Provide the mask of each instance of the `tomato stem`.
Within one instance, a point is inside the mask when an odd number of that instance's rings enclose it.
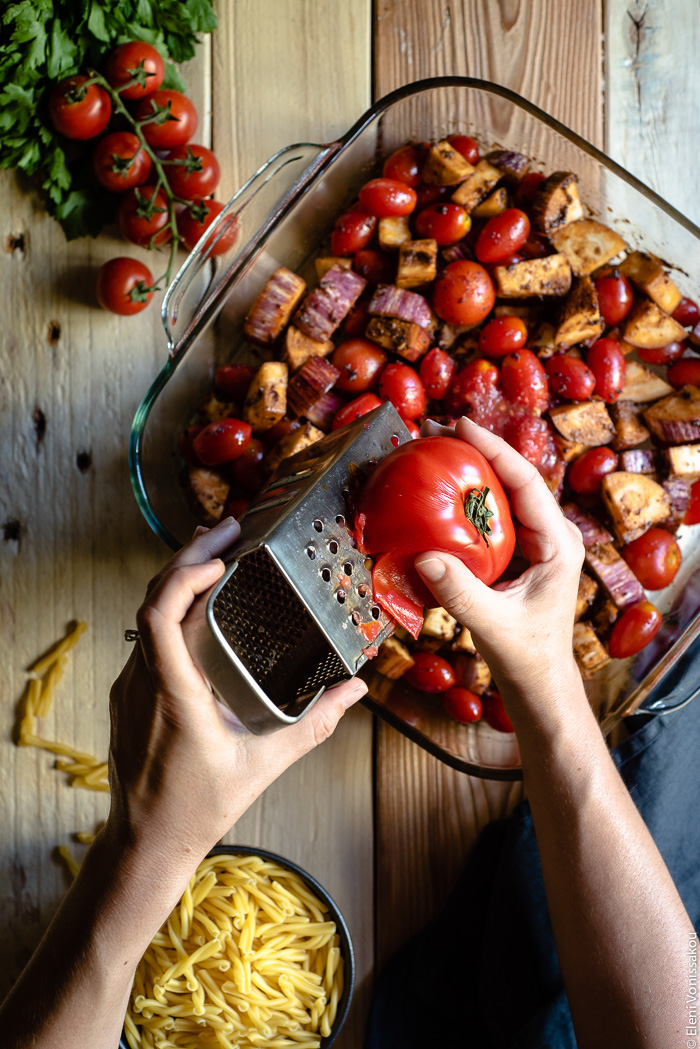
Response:
[[[492,532],[489,522],[490,518],[494,516],[492,511],[486,507],[485,501],[490,489],[486,487],[482,490],[473,487],[468,493],[465,502],[465,515],[484,539],[488,549],[489,545],[488,537]]]

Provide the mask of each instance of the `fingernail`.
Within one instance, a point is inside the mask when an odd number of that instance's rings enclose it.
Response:
[[[468,423],[471,426],[476,426],[479,424],[476,424],[474,420],[473,420],[469,417],[465,415],[461,416],[461,421]]]
[[[446,565],[441,559],[435,558],[429,558],[423,561],[416,561],[415,566],[423,577],[430,582],[436,582],[444,578],[446,571]]]
[[[205,526],[201,525],[197,526],[193,534],[193,539],[198,537],[204,534],[210,530]]]
[[[360,678],[353,678],[344,699],[344,707],[345,709],[367,693],[368,689],[367,684]]]
[[[227,516],[226,518],[222,518],[218,523],[218,527],[224,527],[229,528],[233,525],[237,524],[236,519],[232,516]]]

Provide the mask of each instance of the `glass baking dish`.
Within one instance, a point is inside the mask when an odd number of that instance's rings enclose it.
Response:
[[[259,169],[228,204],[213,227],[215,237],[232,223],[237,227],[237,241],[229,253],[213,261],[208,254],[211,243],[200,243],[184,262],[163,302],[163,319],[168,345],[168,359],[136,412],[130,439],[130,471],[137,502],[153,530],[174,549],[187,541],[198,522],[188,506],[180,480],[179,434],[212,387],[215,368],[231,359],[253,358],[260,352],[242,342],[242,320],[267,277],[281,264],[306,276],[313,273],[313,258],[338,216],[390,152],[408,140],[435,140],[456,132],[476,136],[483,151],[497,146],[523,152],[543,171],[570,170],[578,174],[581,196],[590,215],[615,228],[632,247],[645,249],[667,261],[683,294],[698,297],[690,275],[700,274],[700,230],[649,189],[590,144],[533,105],[503,87],[472,78],[449,77],[421,81],[397,90],[372,106],[341,140],[326,145],[298,144],[280,151]],[[700,529],[680,528],[679,538],[685,561],[673,585],[652,598],[665,614],[663,626],[653,645],[631,660],[609,664],[587,687],[605,732],[635,708],[663,714],[689,701],[686,688],[665,693],[664,677],[681,663],[700,629]],[[463,726],[448,720],[435,701],[399,682],[390,681],[369,669],[368,707],[454,768],[486,778],[509,780],[521,778],[516,740],[483,724]]]

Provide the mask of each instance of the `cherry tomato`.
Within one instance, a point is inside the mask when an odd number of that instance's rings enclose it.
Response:
[[[338,256],[354,255],[358,251],[367,246],[371,239],[377,224],[376,216],[369,214],[362,206],[354,205],[351,209],[341,215],[336,221],[331,237],[331,251],[333,255]]]
[[[396,262],[388,253],[368,248],[364,248],[355,253],[353,269],[368,281],[375,284],[392,284],[396,275]]]
[[[422,183],[416,187],[417,202],[416,209],[421,210],[430,205],[443,201],[447,201],[450,196],[450,192],[454,192],[454,186],[439,186],[434,184]]]
[[[471,165],[477,165],[479,158],[479,149],[478,144],[474,138],[464,135],[455,134],[448,137],[448,141]]]
[[[251,439],[252,430],[248,423],[234,418],[225,418],[208,424],[195,437],[193,443],[194,449],[200,461],[207,466],[212,466],[231,461],[244,453]]]
[[[139,99],[156,91],[162,86],[165,73],[163,60],[159,52],[151,45],[142,41],[134,40],[118,46],[110,55],[107,61],[105,76],[110,85],[119,93],[122,99],[130,101]],[[138,81],[127,87],[122,86],[138,77]]]
[[[418,374],[409,365],[397,363],[391,363],[384,368],[379,378],[378,393],[380,397],[391,402],[402,417],[414,420],[421,416],[425,409],[426,401],[426,393],[422,382]]]
[[[412,438],[412,439],[420,438],[420,429],[416,423],[413,420],[402,418],[402,421],[408,430]]]
[[[616,659],[626,658],[640,651],[651,641],[661,627],[662,617],[658,609],[648,601],[643,600],[625,609],[616,620],[609,639],[609,651],[611,656]]]
[[[453,669],[445,659],[437,655],[427,652],[416,652],[413,656],[415,663],[405,674],[405,678],[413,687],[425,692],[444,692],[454,687],[456,680]]]
[[[153,293],[150,289],[153,284],[152,274],[144,264],[137,260],[127,257],[117,257],[105,263],[98,272],[96,289],[98,301],[103,308],[118,315],[131,315],[141,312],[151,301]]]
[[[341,373],[335,385],[337,389],[345,393],[356,394],[365,393],[376,386],[380,373],[387,363],[387,356],[383,349],[369,340],[360,338],[347,340],[332,353],[331,362]]]
[[[495,365],[485,359],[477,359],[468,363],[453,379],[445,397],[445,407],[448,412],[460,415],[470,411],[472,404],[472,394],[485,392],[496,387],[500,378],[499,370]]]
[[[498,691],[491,689],[482,695],[483,713],[483,718],[490,726],[498,731],[505,733],[512,733],[514,730],[511,722],[506,712],[501,695]]]
[[[688,525],[692,525],[700,523],[700,481],[695,481],[691,487],[689,499],[685,515],[683,519],[683,524]]]
[[[98,182],[110,191],[120,193],[146,182],[152,168],[152,162],[149,156],[141,147],[138,137],[130,132],[116,132],[105,137],[96,146],[92,159],[93,171]]]
[[[667,374],[668,383],[677,388],[680,388],[686,385],[700,386],[700,357],[689,357],[674,362],[668,369]]]
[[[195,107],[189,99],[179,91],[167,89],[161,89],[142,99],[136,110],[135,117],[141,124],[143,134],[149,145],[155,149],[169,149],[185,144],[191,140],[197,129],[198,119]],[[155,114],[154,120],[147,119]],[[166,110],[159,114],[157,110]]]
[[[623,557],[646,590],[660,590],[670,585],[680,568],[682,557],[679,545],[672,534],[661,528],[650,528],[641,536],[624,546],[621,552]]]
[[[483,709],[481,699],[476,694],[465,688],[455,687],[445,692],[443,696],[443,708],[446,714],[454,720],[463,723],[472,723],[480,720]]]
[[[171,239],[171,233],[167,198],[161,190],[156,191],[154,186],[146,185],[128,190],[121,198],[118,213],[119,226],[123,235],[131,242],[143,246],[159,246]]]
[[[531,350],[524,348],[504,358],[501,370],[501,387],[507,401],[526,410],[532,414],[539,415],[546,409],[549,399],[549,386],[546,372],[540,361]]]
[[[371,296],[364,293],[346,317],[343,323],[343,329],[345,334],[352,337],[359,337],[364,335],[369,321],[369,305],[371,300]]]
[[[566,354],[559,354],[548,359],[545,364],[551,390],[559,396],[578,401],[587,400],[592,394],[596,385],[596,379],[594,374],[588,366],[580,359],[574,356]]]
[[[421,170],[425,150],[419,146],[410,144],[400,148],[388,157],[384,164],[382,174],[387,180],[399,181],[415,189],[421,181]]]
[[[455,363],[453,358],[441,348],[434,347],[422,358],[419,369],[420,378],[423,383],[427,397],[433,400],[439,400],[443,398],[448,390],[455,371]]]
[[[416,235],[420,238],[433,238],[439,246],[445,246],[453,244],[462,239],[471,228],[471,218],[465,209],[459,205],[447,202],[434,204],[424,209],[417,214],[415,222]]]
[[[169,185],[175,195],[186,200],[211,196],[220,181],[220,166],[213,152],[204,146],[195,144],[185,144],[170,150],[163,159],[164,168]]]
[[[84,75],[74,75],[59,82],[50,93],[48,103],[49,115],[52,123],[58,132],[68,138],[76,140],[85,140],[95,137],[103,131],[109,122],[112,110],[110,98],[106,91],[96,83],[87,85],[88,77]]]
[[[512,419],[506,428],[505,437],[509,444],[525,458],[538,468],[551,448],[552,440],[548,425],[545,420],[539,417],[530,415],[524,415]]]
[[[524,347],[527,340],[527,329],[523,319],[513,316],[506,316],[493,319],[487,323],[480,333],[478,346],[479,352],[488,357],[500,357]]]
[[[531,232],[526,241],[519,250],[520,254],[523,259],[532,259],[544,257],[552,253],[553,249],[548,239],[541,234]],[[504,262],[504,266],[510,263]]]
[[[510,208],[488,220],[479,235],[475,250],[477,259],[483,263],[498,264],[518,251],[527,241],[530,231],[530,222],[528,217],[522,210]]]
[[[700,320],[700,309],[695,301],[687,297],[683,297],[671,316],[680,324],[685,328],[694,327]]]
[[[225,204],[209,199],[203,200],[199,199],[193,201],[178,214],[177,221],[177,227],[186,248],[191,251],[206,231],[225,208]],[[210,257],[219,256],[232,248],[236,241],[238,233],[238,225],[236,219],[230,219],[224,229],[218,233],[213,233],[208,237],[205,245]]]
[[[338,412],[335,417],[332,424],[332,430],[336,430],[354,421],[361,416],[370,412],[376,408],[381,406],[382,402],[374,393],[365,393],[342,407]]]
[[[184,432],[179,436],[178,443],[180,453],[185,461],[189,465],[196,466],[200,465],[199,461],[194,450],[193,441],[197,434],[202,430],[203,425],[193,424],[186,428]]]
[[[647,363],[656,364],[664,364],[668,365],[682,358],[687,348],[686,341],[680,342],[672,342],[663,347],[657,348],[652,348],[636,347],[636,351],[639,358]]]
[[[414,190],[401,181],[384,178],[377,178],[370,181],[363,186],[359,193],[360,204],[365,208],[367,212],[378,217],[404,216],[409,214],[415,209],[417,198]]]
[[[224,505],[222,515],[222,519],[230,516],[238,520],[242,515],[250,504],[250,499],[240,496],[229,496]]]
[[[234,459],[230,471],[233,478],[242,488],[251,493],[257,493],[263,486],[269,474],[264,465],[264,459],[266,452],[265,446],[261,440],[251,437],[242,453]]]
[[[594,374],[596,382],[594,392],[607,403],[612,403],[616,401],[624,387],[626,372],[626,360],[617,340],[610,338],[603,338],[596,341],[589,350],[587,356],[587,365]]]
[[[520,181],[514,193],[514,203],[517,208],[529,208],[533,202],[539,188],[545,177],[543,173],[539,172],[528,172]]]
[[[450,324],[459,325],[476,325],[484,319],[493,307],[495,300],[495,289],[490,277],[486,270],[478,263],[467,260],[459,260],[448,265],[440,279],[435,282],[433,297],[433,308],[440,318]]]
[[[271,428],[263,433],[262,438],[267,450],[275,446],[280,440],[301,427],[301,421],[298,419],[292,419],[285,416]]]
[[[602,274],[595,281],[601,315],[608,326],[613,326],[621,322],[629,314],[633,301],[633,292],[629,281],[626,276],[617,269],[613,269]]]
[[[250,365],[242,363],[235,363],[220,366],[215,373],[215,388],[225,399],[240,403],[244,401],[257,369]]]
[[[568,476],[569,483],[572,489],[579,494],[590,495],[598,492],[602,480],[605,475],[617,470],[619,460],[615,452],[605,447],[595,447],[584,453],[572,462],[569,467]]]

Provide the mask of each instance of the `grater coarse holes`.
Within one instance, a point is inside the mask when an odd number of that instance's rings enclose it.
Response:
[[[395,622],[372,599],[371,562],[359,552],[346,523],[347,496],[360,475],[366,475],[375,463],[412,437],[392,405],[388,402],[284,461],[243,515],[240,536],[226,557],[228,567],[216,586],[196,600],[182,627],[190,652],[216,693],[251,731],[261,734],[298,721],[327,688],[354,675],[395,628]]]

